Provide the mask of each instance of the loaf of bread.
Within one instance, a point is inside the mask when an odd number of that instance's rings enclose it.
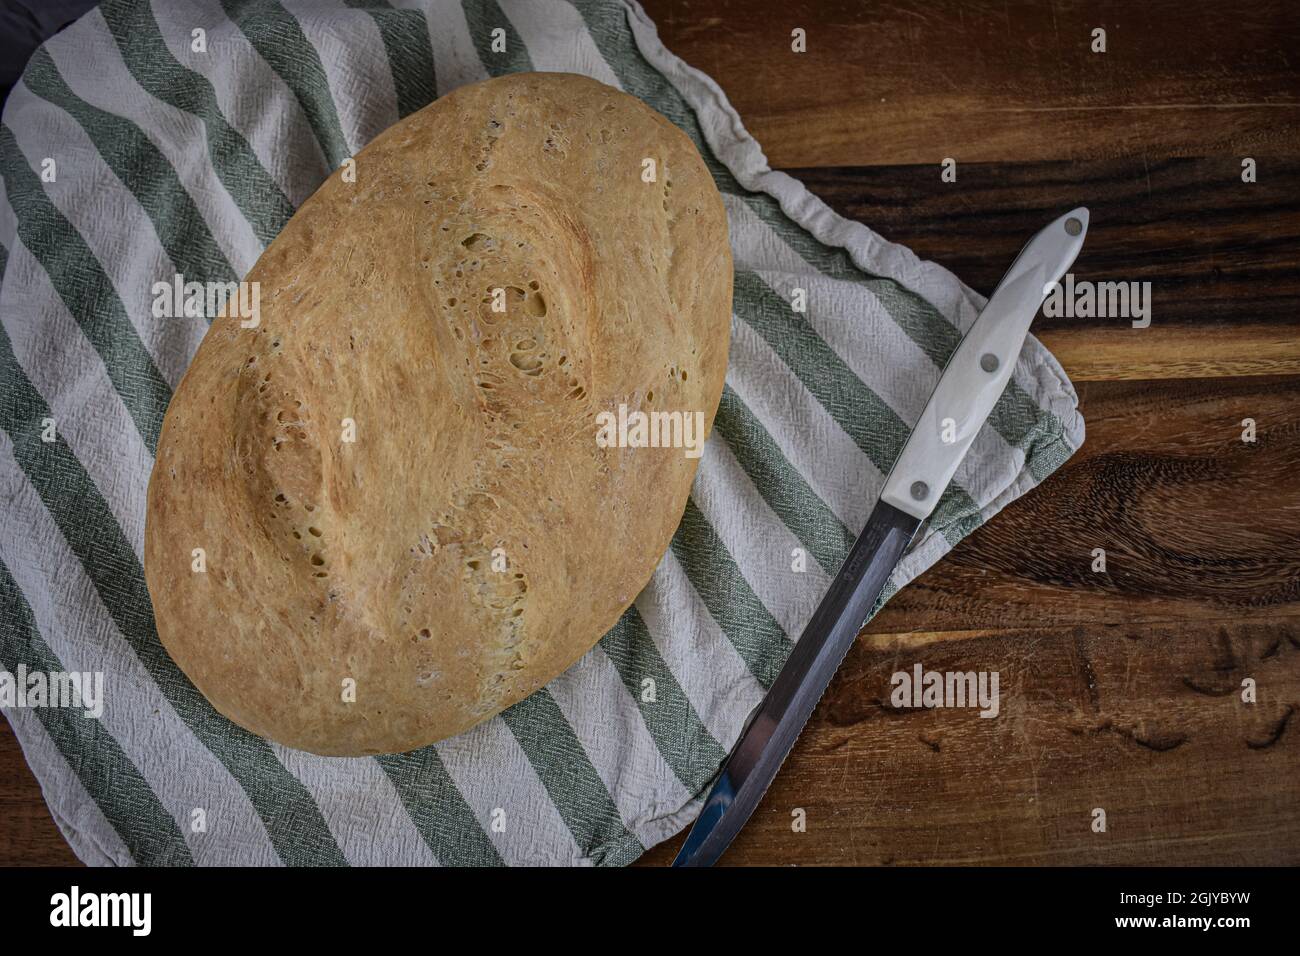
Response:
[[[148,492],[145,568],[161,641],[178,665],[219,712],[258,735],[322,755],[402,752],[460,733],[529,695],[573,664],[610,628],[649,580],[681,518],[699,457],[690,447],[649,447],[635,427],[601,427],[647,412],[677,412],[709,429],[726,375],[733,268],[724,208],[712,178],[688,137],[641,101],[583,76],[532,72],[460,88],[386,131],[321,185],[261,257],[245,281],[259,284],[257,324],[239,315],[215,319],[167,412]]]

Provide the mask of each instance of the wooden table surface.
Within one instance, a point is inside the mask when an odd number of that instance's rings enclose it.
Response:
[[[1237,4],[1202,2],[810,2],[806,0],[641,0],[671,50],[718,81],[775,167],[791,172],[840,212],[942,264],[987,295],[1026,237],[1055,215],[1082,202],[1093,213],[1088,244],[1072,271],[1092,281],[1151,281],[1152,324],[1141,330],[1120,319],[1040,319],[1034,328],[1077,384],[1088,440],[1063,469],[960,544],[945,560],[894,598],[861,636],[765,801],[724,861],[730,864],[1300,864],[1300,228],[1300,18],[1290,0]],[[6,724],[0,735],[0,863],[73,863]],[[967,710],[898,710],[889,705],[890,674],[919,662],[933,671],[998,671],[1002,715],[985,721]],[[644,864],[668,863],[682,838],[650,850]],[[1106,548],[1108,573],[1092,573],[1092,548]],[[941,182],[940,162],[957,159],[957,183]],[[807,53],[790,52],[792,29],[807,31]],[[1095,27],[1107,30],[1107,52],[1090,52]],[[1242,183],[1243,158],[1257,161],[1257,182]],[[1256,681],[1257,702],[1241,701],[1244,679]],[[1093,832],[1094,808],[1106,810],[1107,832]],[[1256,421],[1257,441],[1242,441],[1244,418]],[[793,832],[792,812],[803,809],[807,832]]]

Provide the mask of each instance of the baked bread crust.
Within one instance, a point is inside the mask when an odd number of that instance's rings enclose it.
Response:
[[[404,752],[459,733],[532,693],[573,664],[613,625],[651,576],[680,520],[698,461],[677,448],[601,448],[596,441],[598,412],[618,410],[703,412],[710,429],[727,369],[733,268],[724,207],[711,176],[688,137],[641,101],[580,75],[514,74],[459,89],[387,130],[357,155],[355,183],[335,172],[295,215],[246,277],[260,284],[260,326],[248,330],[236,316],[214,320],[166,413],[148,493],[144,567],[161,640],[177,664],[219,711],[251,732],[326,756]],[[505,314],[493,310],[493,289],[505,289]],[[655,182],[642,179],[646,157],[655,160]],[[206,571],[194,571],[195,548],[203,548]]]

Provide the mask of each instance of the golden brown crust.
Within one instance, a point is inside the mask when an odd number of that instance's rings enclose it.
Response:
[[[215,320],[167,412],[149,488],[145,565],[160,637],[175,661],[219,711],[247,729],[293,747],[336,756],[405,751],[459,733],[537,690],[588,651],[647,583],[681,517],[697,462],[676,448],[598,448],[596,413],[618,409],[703,411],[711,428],[726,371],[733,274],[725,213],[711,177],[687,136],[640,101],[587,78],[564,74],[517,74],[459,89],[385,132],[357,156],[355,184],[336,173],[304,204],[247,277],[260,283],[260,328],[242,329],[236,317]],[[495,288],[506,289],[505,315],[490,308]],[[194,548],[204,548],[207,572],[192,571]],[[646,157],[656,160],[656,182],[642,181]],[[345,701],[345,679],[355,680],[355,702]]]

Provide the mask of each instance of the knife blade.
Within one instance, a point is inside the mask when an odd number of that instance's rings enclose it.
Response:
[[[1032,320],[1054,284],[1060,281],[1081,250],[1089,222],[1088,209],[1079,206],[1048,224],[1026,243],[951,357],[888,476],[868,521],[788,658],[721,767],[674,866],[710,866],[721,856],[760,802],[864,623],[869,619],[893,571],[922,524],[927,520],[1009,381]]]

